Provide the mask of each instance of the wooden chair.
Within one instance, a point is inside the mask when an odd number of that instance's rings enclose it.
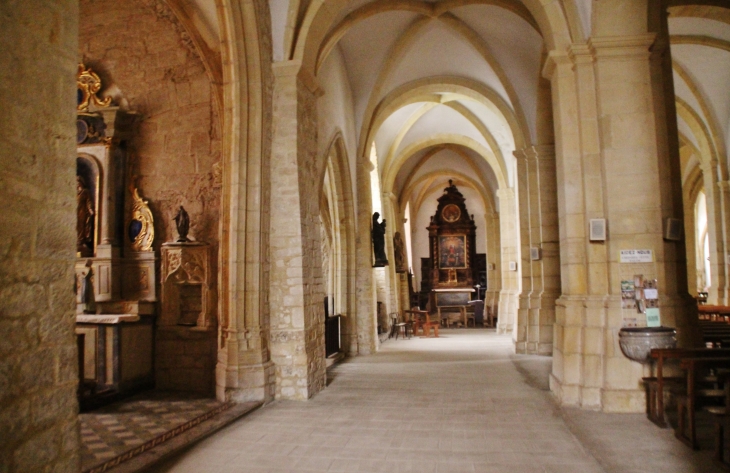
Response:
[[[391,320],[392,324],[390,333],[389,338],[393,338],[395,336],[396,341],[398,338],[400,334],[405,338],[410,338],[410,329],[412,324],[404,320],[404,317],[401,317],[399,313],[391,313]]]

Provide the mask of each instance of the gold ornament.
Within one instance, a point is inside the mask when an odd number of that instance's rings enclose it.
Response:
[[[128,227],[130,239],[132,240],[131,246],[133,251],[147,252],[152,251],[152,246],[154,239],[154,219],[148,205],[148,201],[142,199],[139,195],[137,188],[133,188],[132,192],[133,202],[132,217]]]
[[[100,99],[96,94],[101,90],[102,85],[101,80],[97,74],[93,72],[91,68],[86,69],[82,63],[78,65],[77,82],[77,87],[80,95],[77,107],[77,111],[87,112],[92,101],[97,107],[108,107],[111,103],[111,98]]]

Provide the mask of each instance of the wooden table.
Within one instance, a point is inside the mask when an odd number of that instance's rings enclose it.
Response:
[[[453,309],[458,309],[460,317],[465,327],[467,326],[467,316],[466,312],[467,306],[463,305],[445,305],[441,306],[437,306],[439,320],[443,320],[442,313],[442,309],[446,309],[448,311],[453,311]],[[450,326],[450,324],[447,317],[446,327]]]
[[[411,315],[413,319],[413,334],[414,336],[418,334],[418,328],[423,328],[424,336],[428,336],[432,327],[434,330],[434,336],[438,338],[438,328],[440,323],[436,321],[431,321],[428,311],[416,309],[402,311]]]

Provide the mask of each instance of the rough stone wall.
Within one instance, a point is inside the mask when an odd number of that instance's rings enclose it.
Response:
[[[172,219],[182,204],[190,215],[190,238],[211,243],[211,271],[217,275],[220,210],[221,178],[220,170],[221,144],[219,116],[215,104],[213,85],[185,30],[163,0],[81,0],[79,57],[100,75],[105,84],[102,94],[111,94],[120,105],[140,114],[139,126],[128,148],[129,180],[138,187],[143,198],[148,199],[155,218],[155,250],[159,252],[162,243],[175,240],[178,235]],[[186,327],[161,328],[158,333],[156,358],[157,386],[164,389],[181,389],[213,394],[214,386],[216,321],[208,332],[191,334]],[[213,306],[218,307],[214,297]]]
[[[75,472],[80,470],[76,392],[78,369],[74,332],[75,306],[73,290],[76,231],[69,223],[75,220],[75,86],[78,10],[75,0],[26,0],[22,2],[0,2],[0,177],[0,203],[3,212],[0,230],[0,469],[3,473],[36,472]]]

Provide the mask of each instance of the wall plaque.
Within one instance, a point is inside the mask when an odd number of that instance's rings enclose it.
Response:
[[[640,250],[637,249],[633,250],[620,250],[620,263],[648,263],[653,262],[653,251],[646,249]]]

